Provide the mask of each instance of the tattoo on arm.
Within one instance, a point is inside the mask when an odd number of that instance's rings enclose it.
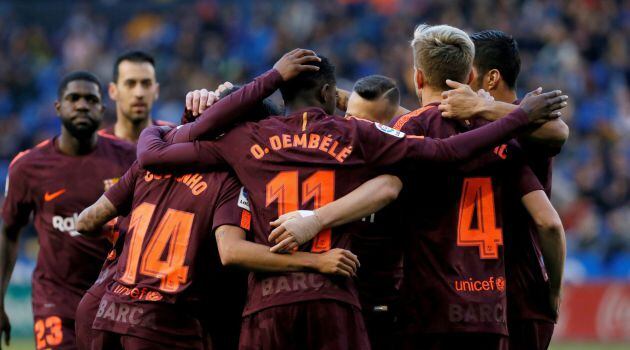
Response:
[[[96,237],[101,235],[102,230],[101,229],[106,223],[118,216],[117,210],[113,204],[109,200],[106,196],[102,195],[97,201],[89,207],[83,210],[79,216],[77,224],[77,231],[84,235]]]

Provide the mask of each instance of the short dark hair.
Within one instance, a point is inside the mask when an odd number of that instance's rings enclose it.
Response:
[[[320,55],[317,56],[322,60],[318,62],[309,62],[309,65],[317,66],[320,69],[316,71],[303,71],[296,77],[288,81],[281,85],[280,90],[285,103],[295,100],[299,96],[316,89],[318,92],[320,88],[326,84],[336,84],[335,71],[335,66],[331,64],[327,57]]]
[[[93,74],[87,71],[74,71],[64,76],[60,82],[58,86],[58,98],[61,99],[67,86],[70,82],[77,81],[85,81],[94,83],[98,88],[100,94],[102,95],[102,89],[101,84],[98,78]]]
[[[498,30],[485,30],[473,34],[470,36],[475,45],[475,51],[474,64],[481,76],[485,75],[489,71],[493,69],[497,69],[510,89],[515,89],[518,76],[520,72],[521,62],[518,45],[512,36]]]
[[[390,104],[400,105],[400,93],[395,80],[386,76],[378,75],[371,75],[360,79],[354,84],[353,91],[355,92],[364,99],[372,101],[383,97],[387,99]]]
[[[123,54],[118,57],[115,62],[113,69],[113,82],[117,82],[119,75],[119,68],[120,64],[124,61],[128,61],[136,63],[145,63],[143,62],[150,63],[155,68],[155,61],[154,57],[147,53],[143,51],[136,50],[134,51],[130,51]]]

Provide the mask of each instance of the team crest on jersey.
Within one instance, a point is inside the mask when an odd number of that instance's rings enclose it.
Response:
[[[405,137],[405,133],[400,131],[376,122],[374,124],[377,129],[385,133],[395,137],[401,138]]]
[[[248,198],[248,194],[247,190],[243,187],[241,187],[241,188],[238,200],[238,207],[239,207],[248,211],[251,211],[249,202]]]
[[[119,181],[119,179],[121,178],[118,177],[114,178],[103,180],[104,186],[104,191],[106,191],[108,190]]]

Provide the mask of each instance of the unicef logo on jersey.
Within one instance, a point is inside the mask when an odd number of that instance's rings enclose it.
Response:
[[[69,232],[70,236],[75,237],[81,234],[76,230],[76,226],[78,219],[78,214],[74,213],[72,217],[53,216],[52,221],[53,228],[57,229],[61,232]]]
[[[398,138],[402,138],[405,137],[405,133],[400,131],[376,122],[374,124],[377,129],[382,132]]]

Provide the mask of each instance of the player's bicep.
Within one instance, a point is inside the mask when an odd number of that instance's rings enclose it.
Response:
[[[232,264],[238,260],[239,251],[238,247],[239,243],[246,240],[246,233],[242,228],[230,225],[222,225],[217,227],[214,232],[217,245],[217,247],[222,264],[226,266]]]

